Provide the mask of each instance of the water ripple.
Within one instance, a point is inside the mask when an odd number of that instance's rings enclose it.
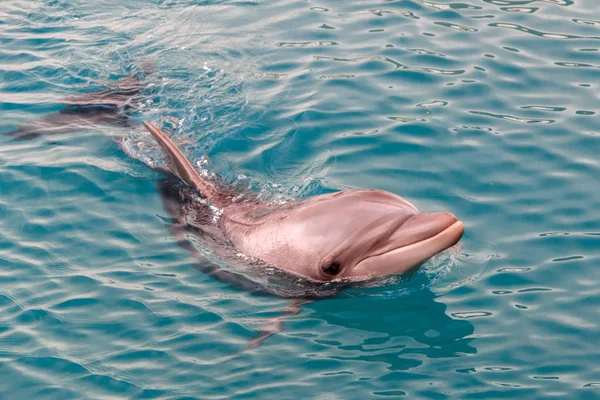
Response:
[[[0,3],[0,134],[60,110],[65,97],[100,89],[131,73],[146,75],[147,86],[133,118],[158,121],[194,162],[266,197],[282,199],[348,188],[375,187],[402,195],[424,211],[453,211],[467,226],[461,249],[440,255],[411,277],[394,277],[340,293],[337,297],[298,306],[288,301],[237,290],[202,273],[165,227],[169,221],[153,180],[161,176],[147,168],[167,162],[159,147],[141,128],[106,126],[18,142],[0,135],[0,393],[7,398],[396,398],[550,398],[595,397],[599,387],[597,372],[600,224],[598,138],[598,22],[595,0],[542,0],[310,2],[295,0],[255,1],[97,1],[93,2],[19,0]],[[256,348],[241,352],[260,331],[281,330]]]
[[[530,119],[524,118],[508,115],[496,114],[488,112],[480,111],[468,111],[473,114],[486,116],[496,118],[502,119],[513,122],[524,124],[551,124],[555,122],[555,120],[547,119]]]
[[[488,26],[516,30],[522,32],[549,39],[578,39],[595,40],[599,40],[600,36],[583,36],[567,34],[560,33],[544,32],[516,24],[506,23],[492,23]]]

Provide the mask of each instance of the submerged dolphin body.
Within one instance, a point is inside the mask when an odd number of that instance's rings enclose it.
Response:
[[[127,113],[136,107],[136,102],[140,100],[140,92],[144,86],[143,81],[132,75],[116,81],[111,84],[110,88],[99,92],[86,93],[69,97],[64,102],[65,108],[56,113],[50,114],[39,120],[30,121],[13,131],[5,134],[19,140],[33,139],[43,135],[49,135],[60,134],[75,131],[92,126],[101,125],[134,126]]]

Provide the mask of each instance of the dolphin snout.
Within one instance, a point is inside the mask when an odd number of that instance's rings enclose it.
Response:
[[[408,272],[416,268],[429,258],[455,245],[463,235],[464,225],[452,213],[446,212],[422,213],[414,215],[399,227],[390,237],[386,245],[374,254],[362,260],[348,273],[348,277],[370,278],[381,276]]]
[[[454,214],[447,212],[436,212],[434,213],[419,213],[409,219],[397,230],[390,236],[389,241],[404,246],[423,241],[436,235],[442,232],[459,221]]]

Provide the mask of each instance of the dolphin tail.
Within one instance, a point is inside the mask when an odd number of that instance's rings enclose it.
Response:
[[[144,125],[157,141],[171,160],[174,172],[184,183],[192,188],[214,205],[219,206],[223,205],[218,195],[218,191],[213,183],[203,178],[194,168],[190,161],[186,158],[178,147],[172,142],[170,138],[157,127],[149,122],[143,121]]]
[[[142,78],[132,74],[111,83],[108,89],[100,91],[69,96],[62,102],[66,107],[58,112],[47,115],[41,119],[27,122],[15,130],[4,134],[19,140],[27,140],[36,138],[40,136],[59,134],[71,132],[96,125],[107,125],[128,126],[132,125],[127,113],[133,109],[140,98],[140,94],[145,85],[142,80],[143,76],[152,72],[151,68],[144,65],[140,72]]]
[[[97,106],[82,106],[78,108],[72,107],[66,108],[58,112],[47,115],[41,119],[27,122],[15,130],[3,134],[9,136],[17,140],[29,140],[44,136],[69,133],[88,128],[97,125],[106,125],[129,126],[133,125],[128,116],[115,107]]]

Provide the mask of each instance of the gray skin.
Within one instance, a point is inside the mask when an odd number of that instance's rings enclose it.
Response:
[[[409,272],[419,267],[424,261],[456,244],[462,236],[465,227],[453,214],[445,212],[433,213],[420,213],[415,206],[398,196],[388,192],[377,190],[350,190],[316,196],[284,204],[273,204],[260,202],[250,198],[239,202],[231,192],[219,190],[215,183],[202,177],[167,135],[151,123],[143,122],[145,126],[169,156],[174,173],[187,185],[208,202],[220,209],[219,228],[235,249],[250,257],[295,275],[319,282],[338,280],[346,281],[363,281],[378,277]]]

